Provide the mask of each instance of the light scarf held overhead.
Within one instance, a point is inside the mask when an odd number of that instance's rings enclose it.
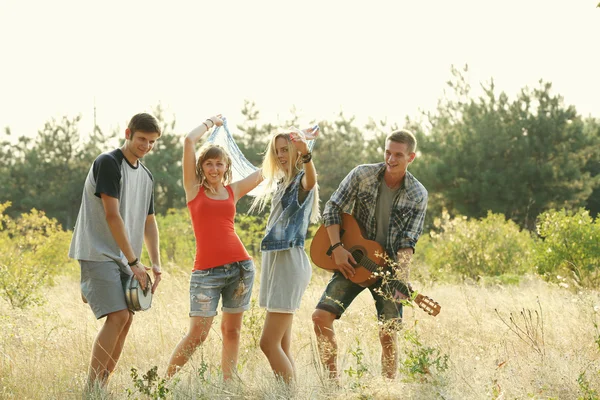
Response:
[[[227,119],[223,118],[222,131],[218,125],[207,138],[207,142],[220,145],[228,152],[231,158],[232,183],[247,177],[257,170],[258,168],[250,163],[243,154],[235,142],[233,137],[228,128]],[[257,196],[263,191],[263,182],[250,192],[248,194],[252,196]],[[313,150],[316,140],[308,140],[309,152]]]

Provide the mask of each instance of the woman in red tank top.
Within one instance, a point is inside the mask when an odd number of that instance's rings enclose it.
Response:
[[[236,370],[243,312],[249,308],[254,272],[253,262],[236,233],[234,223],[236,202],[253,189],[263,180],[261,169],[245,178],[232,183],[231,160],[226,150],[217,145],[207,143],[200,148],[198,160],[196,160],[195,146],[204,134],[216,125],[221,126],[223,122],[219,114],[208,119],[188,134],[185,139],[183,153],[183,180],[188,208],[190,213],[196,241],[196,255],[190,283],[190,325],[188,333],[178,344],[171,357],[166,376],[170,377],[187,362],[197,347],[205,341],[217,311],[218,301],[222,299],[222,370],[224,379],[230,379]]]

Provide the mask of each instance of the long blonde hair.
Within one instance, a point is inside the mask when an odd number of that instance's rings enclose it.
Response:
[[[277,190],[285,190],[293,181],[297,174],[304,169],[304,165],[298,151],[292,142],[288,133],[275,133],[268,142],[263,158],[262,167],[262,174],[264,178],[264,188],[254,199],[249,211],[257,210],[261,212]],[[288,149],[288,161],[284,170],[277,156],[276,145],[276,141],[280,138],[286,139]],[[320,218],[319,201],[319,191],[317,183],[313,189],[315,193],[313,201],[310,222],[314,223],[318,222]]]
[[[209,159],[220,159],[225,162],[227,168],[222,180],[223,185],[226,186],[231,183],[232,179],[231,158],[225,148],[219,145],[211,143],[206,143],[199,149],[198,154],[196,168],[196,176],[198,181],[198,185],[203,187],[207,190],[216,195],[216,192],[214,188],[208,184],[207,180],[202,168],[202,164]]]

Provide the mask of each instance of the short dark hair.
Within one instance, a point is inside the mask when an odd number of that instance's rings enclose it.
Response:
[[[136,132],[154,133],[158,133],[160,137],[162,132],[157,119],[153,116],[147,113],[138,113],[132,117],[128,125],[128,129],[129,129],[132,135]]]
[[[404,129],[400,129],[393,132],[388,135],[386,139],[386,143],[389,140],[394,142],[406,144],[408,147],[408,151],[412,153],[412,152],[416,152],[417,145],[417,141],[413,133],[408,130]]]

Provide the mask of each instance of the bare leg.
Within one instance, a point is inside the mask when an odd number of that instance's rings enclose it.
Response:
[[[224,312],[222,319],[221,328],[223,344],[222,347],[222,368],[224,381],[225,380],[231,379],[236,372],[239,350],[241,325],[242,323],[243,312],[237,313],[228,313]]]
[[[126,329],[125,336],[127,333],[131,322],[130,319],[131,315],[128,310],[122,310],[108,314],[105,323],[98,333],[94,341],[88,375],[88,388],[96,384],[105,385],[109,372],[108,368],[110,363],[114,369],[117,360],[110,360],[113,356],[115,348],[122,332]],[[121,345],[121,349],[124,342],[124,337]]]
[[[290,349],[291,345],[292,329],[292,323],[290,323],[290,325],[286,331],[282,339],[282,349],[287,356],[292,366],[293,372],[293,377],[295,380],[296,374],[295,364],[292,357]]]
[[[290,383],[294,376],[294,365],[290,354],[291,332],[291,328],[293,320],[293,314],[267,312],[260,343],[261,349],[266,356],[276,376],[281,377],[286,383]]]
[[[382,348],[382,354],[381,358],[382,366],[382,375],[390,379],[394,379],[396,375],[398,363],[398,355],[397,332],[392,326],[387,326],[384,324],[379,333],[380,341]]]
[[[111,356],[108,361],[107,367],[108,377],[113,373],[120,358],[125,342],[126,338],[128,334],[133,321],[133,313],[130,312],[130,316],[128,322],[123,328],[120,335],[119,335]]]
[[[170,359],[166,374],[167,378],[172,377],[181,367],[187,363],[195,351],[197,347],[205,341],[208,335],[214,317],[190,317],[190,326],[188,334],[183,338],[176,347]]]
[[[335,337],[335,333],[333,328],[333,324],[336,318],[334,314],[317,308],[312,314],[312,318],[314,326],[314,330],[316,334],[318,347],[322,363],[326,367],[329,372],[329,377],[332,379],[337,379],[337,343]]]

